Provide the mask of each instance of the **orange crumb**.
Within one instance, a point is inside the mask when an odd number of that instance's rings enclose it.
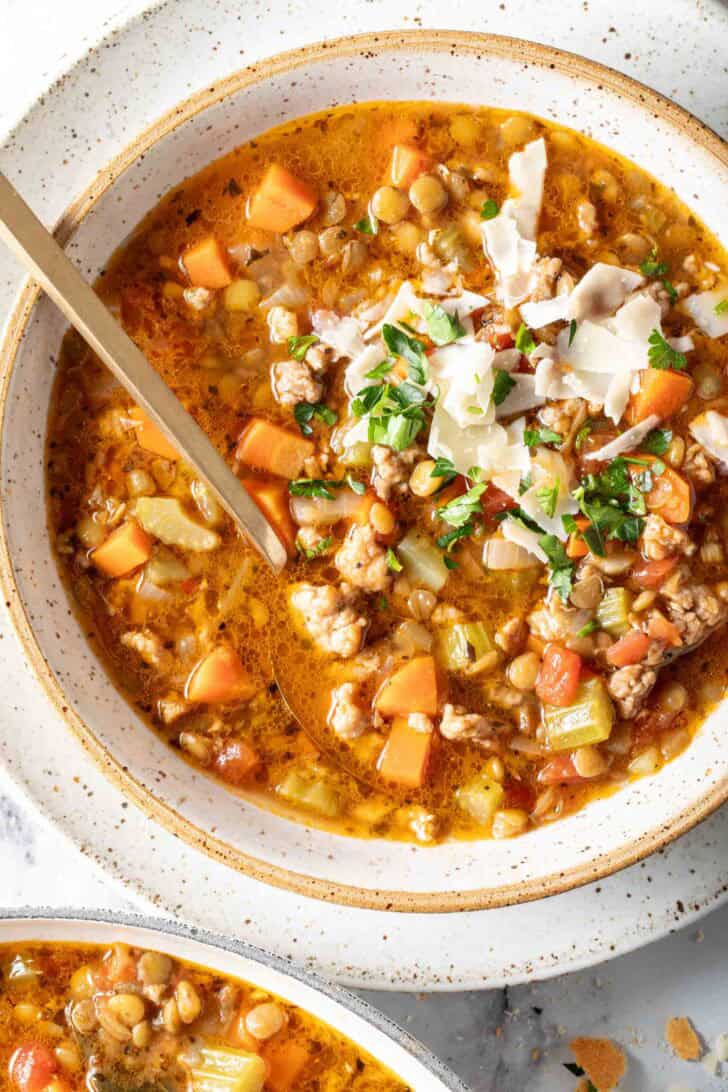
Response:
[[[626,1058],[623,1051],[609,1039],[580,1037],[573,1040],[570,1044],[576,1062],[583,1070],[598,1092],[607,1092],[616,1087],[626,1072]]]
[[[680,1058],[687,1061],[697,1061],[700,1057],[702,1052],[699,1038],[689,1019],[685,1017],[673,1017],[667,1021],[665,1033],[667,1042]]]

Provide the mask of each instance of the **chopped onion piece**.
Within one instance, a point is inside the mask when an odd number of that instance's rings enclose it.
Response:
[[[724,309],[716,313],[716,307],[722,304],[728,297],[728,284],[712,290],[691,295],[683,301],[682,306],[687,313],[691,316],[700,330],[712,338],[717,338],[728,334],[728,310]]]
[[[332,489],[334,494],[333,499],[318,497],[307,497],[299,496],[291,497],[290,507],[295,522],[300,525],[332,525],[340,520],[353,517],[361,504],[361,498],[348,488]]]
[[[528,550],[514,542],[498,537],[494,537],[485,542],[483,553],[483,563],[486,568],[494,571],[505,570],[518,570],[532,567],[538,564],[537,558]]]
[[[690,423],[689,428],[694,437],[705,449],[712,456],[719,461],[724,469],[728,469],[728,417],[713,410],[709,410],[694,418]]]

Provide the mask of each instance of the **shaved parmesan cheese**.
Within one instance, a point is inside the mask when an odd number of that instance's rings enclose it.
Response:
[[[689,429],[692,434],[708,453],[720,462],[724,469],[728,469],[728,418],[713,409],[699,415],[690,422]]]
[[[482,560],[485,568],[495,571],[519,570],[532,567],[538,562],[533,554],[522,546],[499,537],[491,537],[484,545]]]
[[[571,399],[577,396],[604,406],[613,376],[607,373],[587,372],[577,372],[567,365],[561,365],[546,357],[539,362],[536,369],[536,393],[550,401]],[[627,382],[631,377],[631,373],[626,373]]]
[[[501,533],[506,540],[520,546],[544,564],[547,564],[547,556],[539,544],[540,534],[533,531],[517,520],[509,516],[501,522]]]
[[[629,270],[603,263],[595,263],[581,279],[569,296],[569,309],[567,317],[581,323],[586,319],[595,320],[612,315],[624,302],[628,295],[643,283],[643,277]]]
[[[513,371],[520,365],[522,353],[516,349],[507,349],[495,352],[492,365],[495,368],[509,372]]]
[[[346,357],[353,359],[363,352],[365,347],[359,322],[352,316],[339,316],[333,311],[319,310],[312,313],[312,323],[313,329],[323,344],[333,349],[336,359]]]
[[[496,418],[500,418],[523,412],[543,405],[545,399],[536,393],[536,375],[523,373],[510,376],[515,383],[505,398],[495,409]]]
[[[355,418],[334,430],[331,440],[332,449],[336,452],[354,447],[357,443],[368,443],[369,419],[367,415],[357,419]]]
[[[531,466],[533,484],[520,498],[520,508],[547,533],[552,534],[564,542],[569,535],[563,525],[562,516],[567,514],[574,515],[578,512],[578,504],[571,494],[571,473],[565,459],[557,452],[542,448],[534,455]],[[543,497],[542,490],[556,490],[553,515],[549,515],[545,510],[539,496]]]
[[[375,367],[385,359],[386,355],[380,344],[376,343],[367,347],[349,363],[344,372],[344,384],[347,394],[351,397],[355,397],[363,387],[375,382],[366,378],[368,372],[372,371]]]
[[[523,303],[520,308],[520,313],[525,323],[533,329],[538,329],[554,322],[567,320],[570,316],[570,301],[571,297],[567,294],[563,294],[541,301]]]
[[[659,422],[659,415],[654,414],[647,417],[643,421],[627,430],[614,439],[595,451],[591,451],[584,456],[584,460],[595,459],[606,461],[628,452],[633,451]]]
[[[685,335],[680,337],[671,337],[666,339],[671,348],[683,354],[693,350],[695,347],[694,339],[689,335]]]
[[[518,480],[527,473],[530,465],[530,453],[523,440],[525,418],[519,418],[505,427],[496,423],[460,427],[439,401],[433,416],[428,443],[428,454],[434,458],[443,457],[452,461],[458,473],[466,475],[472,467],[477,466],[482,470],[484,477],[489,479],[496,475],[507,475],[511,472],[518,472]]]
[[[471,291],[466,290],[459,294],[448,296],[439,300],[439,304],[448,314],[452,315],[456,314],[462,318],[487,305],[489,301],[487,297]]]
[[[654,329],[661,330],[661,309],[657,301],[646,293],[640,293],[629,300],[617,311],[610,325],[619,338],[632,342],[643,344],[645,355],[648,350],[648,339]]]
[[[632,388],[634,372],[622,371],[614,375],[610,380],[606,394],[603,401],[605,415],[611,419],[615,424],[619,423],[626,409]]]
[[[505,206],[500,214],[493,219],[484,223],[482,227],[485,251],[496,272],[499,294],[506,307],[513,307],[525,300],[529,293],[529,276],[537,257],[536,243],[520,235],[516,222],[506,213]]]
[[[517,194],[506,203],[509,207],[508,211],[515,221],[519,232],[526,239],[535,240],[543,197],[544,180],[547,165],[546,146],[542,137],[526,145],[524,149],[511,155],[509,159],[509,179],[511,187],[516,189]]]
[[[623,340],[605,326],[586,320],[578,326],[569,346],[569,329],[562,330],[557,337],[557,347],[559,360],[571,364],[576,371],[605,372],[611,374],[619,370],[633,370],[648,367],[647,342],[637,344]]]
[[[441,392],[440,401],[443,407],[454,419],[461,428],[493,421],[494,412],[491,400],[494,378],[492,368],[494,351],[488,343],[470,338],[462,338],[455,342],[440,348],[431,354],[429,360],[431,377],[440,384]]]
[[[426,269],[422,274],[421,279],[421,284],[424,291],[428,294],[436,296],[442,296],[447,294],[451,290],[454,279],[454,271],[440,267]]]
[[[380,321],[366,331],[366,336],[368,340],[382,329],[385,324],[395,325],[403,320],[407,320],[414,314],[419,314],[418,306],[420,303],[412,285],[409,281],[404,281],[399,287],[394,298]]]
[[[728,310],[716,314],[716,307],[728,298],[728,286],[724,285],[722,287],[708,291],[691,295],[683,301],[682,306],[687,313],[691,316],[700,330],[713,339],[728,334]]]

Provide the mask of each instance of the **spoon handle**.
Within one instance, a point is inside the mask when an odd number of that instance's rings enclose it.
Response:
[[[286,551],[276,533],[233,472],[203,431],[79,273],[75,266],[3,174],[0,171],[0,237],[140,407],[149,415],[183,457],[207,483],[230,516],[274,569],[281,569],[286,564]]]

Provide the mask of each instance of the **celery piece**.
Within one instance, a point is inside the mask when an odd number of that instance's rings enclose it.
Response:
[[[483,772],[475,776],[457,790],[455,794],[456,800],[460,808],[467,812],[477,823],[484,825],[491,821],[495,812],[502,806],[505,795],[503,787],[499,782],[487,777]]]
[[[457,623],[442,630],[440,640],[444,665],[450,671],[460,671],[494,649],[487,627],[481,621],[473,623]]]
[[[612,587],[606,591],[597,608],[596,616],[601,628],[614,637],[623,636],[630,628],[628,616],[632,603],[631,593],[625,587]]]
[[[614,720],[614,710],[603,680],[597,677],[591,677],[580,683],[577,692],[575,700],[569,707],[543,706],[543,717],[547,732],[549,747],[554,751],[567,750],[601,742],[609,738]]]
[[[347,467],[364,468],[371,466],[372,461],[371,456],[371,444],[366,442],[361,441],[355,443],[349,447],[344,449],[340,457],[340,462]]]
[[[204,552],[216,549],[220,544],[220,536],[214,531],[195,522],[184,510],[179,499],[170,497],[138,497],[132,512],[143,529],[166,544],[193,551]]]
[[[262,1092],[266,1079],[267,1067],[265,1062],[259,1055],[230,1047],[213,1047],[208,1045],[196,1046],[196,1051],[203,1060],[189,1067],[191,1092]]]
[[[338,796],[334,789],[322,779],[310,780],[305,778],[295,771],[291,771],[277,787],[276,791],[284,799],[290,802],[306,808],[330,818],[337,817],[340,809]]]
[[[449,574],[441,552],[427,535],[415,530],[410,530],[397,546],[397,554],[404,566],[406,576],[412,583],[426,587],[434,592],[439,592],[447,581]]]

